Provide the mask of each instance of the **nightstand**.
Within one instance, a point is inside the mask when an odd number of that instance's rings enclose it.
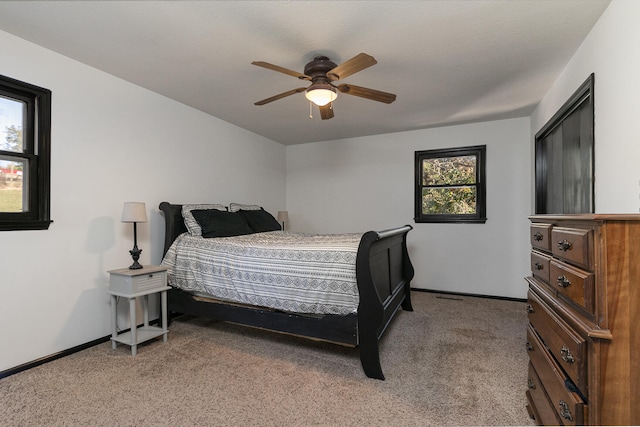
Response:
[[[147,266],[140,269],[132,269],[126,268],[108,271],[110,275],[110,283],[108,292],[111,296],[112,322],[112,349],[116,348],[118,342],[131,346],[132,356],[136,355],[138,344],[163,335],[163,342],[167,342],[167,298],[166,291],[171,288],[167,285],[167,268],[158,266]],[[128,298],[130,311],[130,331],[118,335],[117,326],[117,297]],[[148,299],[150,294],[160,293],[161,306],[160,321],[160,326],[149,326]],[[141,301],[144,315],[144,323],[142,327],[137,327],[136,314],[136,301],[137,297],[142,297]]]

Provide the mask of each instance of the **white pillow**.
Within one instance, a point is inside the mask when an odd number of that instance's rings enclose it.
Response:
[[[244,204],[234,203],[230,203],[229,207],[229,211],[232,212],[236,212],[242,210],[262,210],[261,206],[255,205]]]
[[[182,215],[184,219],[184,223],[188,231],[191,235],[198,236],[202,236],[202,231],[198,223],[191,212],[191,210],[216,209],[221,211],[225,211],[227,210],[226,206],[218,204],[186,204],[182,206]]]

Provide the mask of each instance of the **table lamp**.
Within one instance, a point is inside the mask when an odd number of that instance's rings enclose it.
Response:
[[[278,211],[277,217],[277,221],[282,224],[282,230],[285,230],[285,222],[288,222],[289,218],[288,217],[288,211]]]
[[[145,202],[125,202],[121,218],[121,222],[126,222],[133,223],[134,237],[134,246],[130,253],[134,262],[128,269],[141,269],[143,266],[138,263],[138,260],[142,251],[137,246],[137,222],[147,222]]]

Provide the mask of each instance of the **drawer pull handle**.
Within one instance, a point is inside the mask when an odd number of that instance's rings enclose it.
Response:
[[[526,349],[529,351],[533,351],[534,349],[530,342],[528,340],[526,343]]]
[[[543,240],[543,234],[539,232],[537,232],[533,235],[533,239],[538,242]]]
[[[567,277],[563,275],[557,278],[558,285],[563,288],[565,288],[571,285],[571,283]]]
[[[530,389],[534,389],[536,388],[535,384],[531,378],[529,378],[528,381],[528,388]]]
[[[568,406],[567,403],[562,400],[560,400],[559,405],[560,411],[560,415],[565,419],[573,422],[573,418]]]
[[[535,310],[531,304],[527,304],[526,309],[528,314],[529,312],[530,314],[535,312]]]
[[[558,243],[558,248],[562,251],[567,251],[571,249],[573,244],[565,239],[559,242]]]
[[[153,278],[153,274],[151,272],[148,276],[149,278]]]
[[[563,346],[561,349],[561,358],[566,362],[571,364],[575,362],[575,360],[569,349],[567,347]]]
[[[534,270],[538,271],[543,270],[543,264],[536,262],[534,264]]]

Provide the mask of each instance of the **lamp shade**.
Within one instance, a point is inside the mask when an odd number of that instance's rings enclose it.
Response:
[[[277,217],[277,221],[281,223],[286,222],[288,222],[288,211],[278,211]]]
[[[141,222],[147,222],[146,209],[144,202],[126,202],[125,201],[121,219],[121,222],[134,222],[132,223]]]

